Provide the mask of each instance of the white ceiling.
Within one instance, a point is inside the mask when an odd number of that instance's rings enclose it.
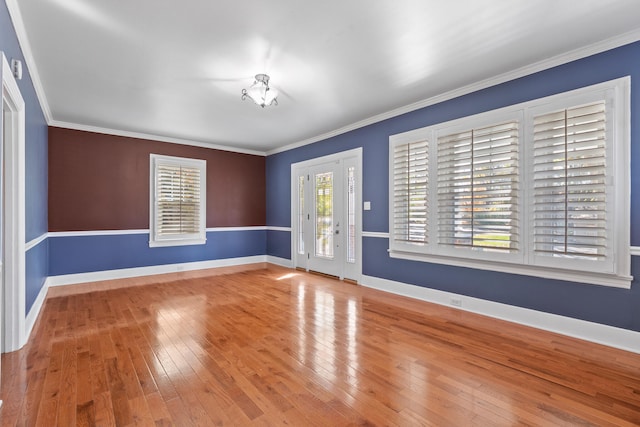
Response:
[[[212,144],[260,152],[315,139],[367,119],[427,99],[609,40],[636,40],[640,29],[640,0],[326,0],[319,2],[296,0],[132,0],[31,0],[27,1],[7,0],[16,22],[16,6],[22,18],[20,34],[26,34],[27,56],[39,81],[40,97],[46,101],[50,124],[81,128],[97,128]],[[249,86],[257,73],[269,73],[272,85],[280,91],[279,106],[262,109],[251,102],[240,100],[241,90]]]

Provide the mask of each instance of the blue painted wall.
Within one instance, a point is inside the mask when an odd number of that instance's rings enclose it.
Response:
[[[198,245],[149,248],[149,234],[130,234],[53,237],[49,237],[50,275],[52,276],[169,264],[204,261],[261,255],[266,254],[266,230],[248,230],[244,231],[216,231],[207,233],[207,241],[205,245]]]
[[[267,230],[267,244],[266,253],[273,256],[284,259],[291,259],[291,233],[286,231],[276,230]]]
[[[631,245],[640,247],[640,188],[640,42],[631,44],[514,80],[380,122],[306,146],[273,155],[267,157],[267,226],[290,227],[290,164],[358,147],[363,147],[363,200],[372,202],[372,211],[363,211],[363,230],[371,232],[388,232],[388,147],[390,135],[435,124],[563,92],[626,76],[631,76],[631,165]],[[363,238],[363,274],[561,315],[636,331],[640,331],[640,285],[636,279],[629,290],[462,268],[405,260],[391,259],[387,252],[389,245],[388,239]],[[268,234],[267,250],[269,255],[290,258],[289,239],[280,234]],[[640,276],[640,257],[632,257],[632,275]]]
[[[48,275],[49,255],[49,242],[45,238],[43,241],[26,252],[25,258],[26,268],[26,277],[25,314],[27,314],[35,302]]]
[[[26,143],[25,147],[26,169],[26,243],[46,233],[48,228],[47,205],[47,168],[48,130],[45,118],[37,97],[32,80],[7,9],[5,1],[0,4],[0,50],[4,52],[8,60],[15,58],[23,61],[23,77],[18,84],[26,106]],[[37,248],[33,248],[26,254],[26,314],[30,309],[32,304],[42,287],[47,276],[48,265],[47,248],[46,240],[39,244]]]

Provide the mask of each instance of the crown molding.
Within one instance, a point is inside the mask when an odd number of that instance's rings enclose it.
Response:
[[[138,132],[128,131],[102,127],[52,120],[48,124],[49,126],[67,129],[91,132],[109,135],[121,136],[126,137],[178,144],[238,153],[262,156],[266,156],[266,152],[221,145],[198,141],[176,138]]]
[[[585,47],[576,49],[496,76],[456,89],[383,113],[365,119],[329,132],[294,143],[267,151],[267,156],[290,150],[324,140],[379,122],[417,110],[462,96],[545,70],[625,45],[640,40],[640,29],[638,29]]]
[[[22,52],[42,110],[48,125],[64,128],[89,131],[98,133],[159,141],[262,156],[267,156],[290,150],[324,140],[388,119],[474,92],[509,81],[618,47],[640,40],[640,29],[636,30],[558,55],[548,59],[487,79],[386,112],[365,119],[343,127],[297,142],[273,149],[265,152],[209,143],[135,132],[57,121],[53,119],[24,25],[21,13],[18,6],[18,0],[5,0],[12,21],[15,29]]]
[[[16,33],[21,50],[39,102],[47,124],[49,126],[120,136],[164,142],[193,146],[252,155],[265,156],[265,152],[210,143],[137,132],[127,131],[73,123],[55,120],[52,115],[35,59],[33,58],[32,50],[17,0],[6,0],[6,4]]]
[[[18,4],[18,0],[5,0],[11,18],[25,62],[41,108],[48,124],[52,121],[51,111],[46,96],[32,51]]]

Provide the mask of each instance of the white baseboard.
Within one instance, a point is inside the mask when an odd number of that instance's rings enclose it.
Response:
[[[48,276],[45,286],[62,286],[66,285],[91,282],[135,277],[203,269],[225,267],[264,262],[268,262],[265,255],[223,259],[206,261],[150,266],[122,269],[82,273],[53,276]]]
[[[44,283],[30,310],[26,317],[25,322],[25,336],[25,344],[28,340],[45,301],[48,289],[48,278]]]
[[[361,285],[384,291],[475,313],[573,337],[640,354],[640,332],[633,331],[601,324],[504,304],[408,284],[370,276],[363,276]],[[452,299],[461,302],[460,306],[452,306]]]
[[[266,257],[266,262],[280,266],[288,268],[293,268],[293,264],[292,260],[268,255]]]

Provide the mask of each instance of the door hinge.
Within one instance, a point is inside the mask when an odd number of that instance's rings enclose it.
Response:
[[[310,255],[311,254],[307,253],[307,258],[310,259]]]

